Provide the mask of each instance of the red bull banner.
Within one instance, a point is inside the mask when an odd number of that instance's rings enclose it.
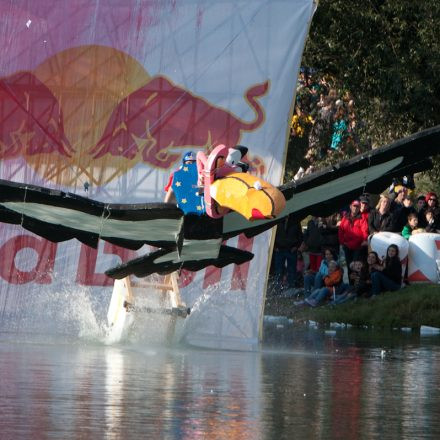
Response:
[[[141,0],[89,1],[0,0],[0,178],[74,193],[109,203],[138,203],[162,201],[168,177],[180,164],[187,150],[208,152],[217,145],[247,145],[250,170],[275,185],[281,182],[288,124],[303,47],[314,8],[314,0],[194,0]],[[136,252],[101,243],[96,251],[74,241],[56,244],[43,240],[16,226],[0,225],[0,312],[13,313],[38,295],[68,289],[73,295],[80,288],[105,298],[111,293],[112,281],[102,273],[112,265],[136,256]],[[190,326],[193,337],[219,335],[257,341],[269,256],[270,232],[253,239],[240,237],[227,243],[253,252],[255,256],[250,264],[183,274],[180,281],[184,298],[190,307],[198,307],[208,319],[194,319]]]

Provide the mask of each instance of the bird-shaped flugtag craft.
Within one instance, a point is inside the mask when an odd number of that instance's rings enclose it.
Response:
[[[351,159],[275,188],[262,180],[245,172],[241,160],[245,150],[241,147],[216,147],[207,157],[201,154],[197,157],[199,173],[191,167],[195,212],[185,211],[179,207],[185,204],[157,203],[131,204],[109,204],[65,192],[22,183],[0,180],[0,222],[16,224],[55,243],[75,238],[92,247],[97,247],[99,239],[130,249],[140,249],[145,243],[157,248],[151,253],[123,263],[106,271],[108,276],[119,279],[131,274],[142,277],[155,273],[165,274],[181,269],[196,271],[211,265],[222,267],[232,263],[241,264],[253,258],[252,253],[222,244],[225,240],[243,233],[248,237],[252,237],[271,228],[287,216],[293,216],[299,221],[308,215],[325,216],[333,213],[363,192],[380,193],[395,178],[432,168],[431,156],[440,153],[440,125],[397,141],[392,144],[363,153]],[[201,215],[198,202],[204,198],[206,213]]]

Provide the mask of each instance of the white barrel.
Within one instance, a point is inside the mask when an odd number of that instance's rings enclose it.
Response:
[[[380,232],[373,235],[370,240],[370,245],[371,249],[377,253],[380,259],[384,260],[389,245],[394,244],[398,246],[399,252],[399,257],[401,261],[402,265],[402,276],[404,276],[406,267],[408,260],[409,245],[408,241],[404,237],[399,234],[391,232]]]
[[[419,233],[411,236],[409,240],[409,257],[408,280],[413,283],[435,283],[439,282],[440,250],[440,234],[432,233]]]
[[[399,258],[404,261],[408,255],[409,244],[407,240],[399,234],[391,232],[380,232],[371,236],[370,245],[373,251],[377,252],[379,258],[384,259],[386,256],[386,252],[389,245],[394,244],[398,246],[399,250]]]

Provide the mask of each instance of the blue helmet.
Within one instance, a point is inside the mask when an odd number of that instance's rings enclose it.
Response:
[[[193,151],[189,151],[184,154],[182,161],[184,164],[187,161],[196,161],[196,157]]]

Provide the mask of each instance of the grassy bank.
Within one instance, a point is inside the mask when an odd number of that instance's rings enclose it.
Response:
[[[292,318],[297,322],[311,320],[324,324],[332,322],[346,323],[355,326],[365,326],[389,329],[399,327],[405,327],[418,328],[422,325],[440,327],[440,285],[413,285],[396,292],[388,292],[374,299],[362,299],[333,307],[325,306],[314,308],[306,308],[298,309],[293,306],[293,299],[289,298],[268,297],[266,301],[265,315],[286,316]]]

